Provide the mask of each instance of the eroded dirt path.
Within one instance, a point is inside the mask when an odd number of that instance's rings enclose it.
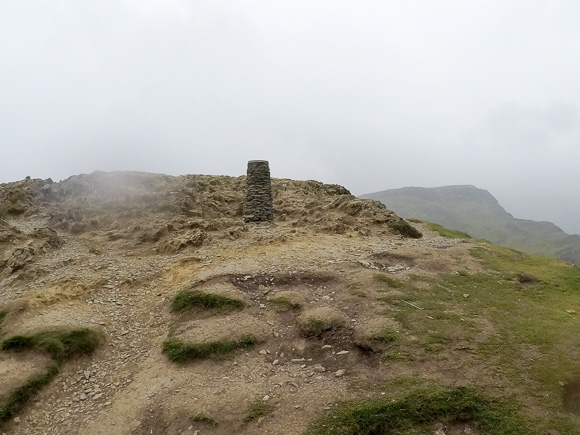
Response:
[[[5,325],[4,333],[11,334],[62,325],[102,328],[106,337],[106,344],[92,356],[65,365],[61,373],[19,416],[20,423],[10,423],[5,430],[9,433],[42,434],[143,434],[148,433],[278,434],[301,433],[318,412],[349,395],[349,384],[353,379],[372,380],[379,366],[377,355],[366,355],[352,343],[352,330],[374,316],[378,309],[377,303],[349,294],[349,284],[368,281],[381,265],[376,255],[382,252],[383,266],[390,253],[414,259],[414,264],[397,271],[400,276],[410,273],[436,273],[454,268],[449,253],[456,250],[457,257],[464,257],[469,244],[441,238],[429,233],[421,240],[410,240],[399,237],[351,237],[302,231],[297,234],[283,225],[253,225],[244,236],[236,240],[219,240],[190,252],[162,256],[113,251],[91,252],[90,240],[59,233],[64,242],[62,250],[39,260],[38,268],[48,272],[24,286],[4,283],[3,300],[25,299],[32,309],[25,310]],[[170,332],[186,321],[169,311],[169,301],[178,291],[214,277],[238,276],[249,283],[256,277],[274,277],[321,273],[332,275],[333,282],[296,283],[277,286],[256,285],[243,313],[268,326],[267,338],[256,347],[235,353],[231,358],[196,361],[182,365],[169,362],[162,352],[162,344]],[[297,313],[278,313],[267,299],[277,291],[299,291],[307,302],[303,309],[330,307],[343,313],[350,323],[338,334],[321,338],[308,338],[301,335],[296,323]],[[270,415],[245,424],[243,420],[250,405],[259,401],[273,406]],[[215,427],[203,421],[191,421],[193,415],[203,415],[220,423]],[[20,229],[28,233],[43,222],[34,222]],[[196,325],[203,336],[203,319]],[[228,328],[236,329],[235,316]]]

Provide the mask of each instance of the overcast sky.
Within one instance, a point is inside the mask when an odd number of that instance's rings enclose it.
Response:
[[[190,173],[244,175],[248,159],[268,159],[273,176],[342,184],[357,194],[407,186],[427,187],[469,183],[488,190],[516,217],[554,222],[568,232],[580,233],[580,54],[580,2],[576,0],[531,1],[527,0],[270,1],[102,0],[0,0],[0,183],[27,177],[60,179],[97,170],[137,170],[177,175]]]

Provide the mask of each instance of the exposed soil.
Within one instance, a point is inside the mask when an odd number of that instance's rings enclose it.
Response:
[[[483,267],[467,253],[478,241],[442,238],[418,223],[423,239],[408,239],[392,232],[387,225],[398,217],[375,202],[356,199],[340,186],[288,180],[273,180],[276,219],[271,223],[244,225],[241,214],[244,177],[169,176],[126,173],[95,173],[55,183],[32,180],[18,185],[25,193],[15,202],[21,213],[5,215],[0,230],[0,307],[11,307],[0,332],[0,338],[58,326],[90,327],[104,331],[106,342],[94,355],[67,362],[58,377],[0,431],[27,434],[257,434],[301,434],[315,418],[342,400],[360,395],[360,385],[368,386],[368,394],[381,394],[372,389],[382,380],[420,372],[450,386],[466,379],[481,377],[481,382],[497,382],[480,367],[470,365],[469,343],[457,343],[457,351],[439,362],[415,360],[412,364],[380,360],[390,345],[372,338],[382,330],[404,335],[408,332],[395,318],[399,305],[381,300],[390,294],[394,301],[404,298],[404,290],[391,289],[372,280],[378,270],[406,283],[411,275],[428,277],[441,272],[462,270],[479,271]],[[171,363],[161,350],[168,336],[194,342],[234,338],[246,334],[256,335],[260,344],[222,357],[197,360],[184,364]],[[221,310],[173,314],[169,302],[180,291],[190,289],[237,297],[245,302],[245,308],[233,311]],[[0,353],[1,397],[45,364],[42,356]],[[340,314],[342,320],[317,333],[306,333],[300,319],[305,313],[324,308]],[[251,403],[272,404],[271,412],[251,422],[243,423]],[[440,426],[444,434],[480,434],[471,425]],[[577,385],[564,395],[568,408],[576,413]],[[284,310],[270,299],[281,295],[296,303]],[[472,320],[482,334],[491,334],[485,318]]]
[[[580,416],[580,379],[574,379],[565,384],[563,394],[563,400],[565,409],[575,414]]]

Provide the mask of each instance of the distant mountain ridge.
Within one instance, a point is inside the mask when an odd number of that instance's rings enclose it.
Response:
[[[403,218],[416,218],[440,224],[448,228],[463,231],[474,237],[487,239],[497,244],[527,252],[534,253],[559,259],[580,265],[580,235],[569,235],[552,223],[527,220],[515,218],[500,205],[496,198],[487,191],[471,185],[453,185],[433,188],[409,187],[388,190],[362,195],[361,198],[377,199]]]

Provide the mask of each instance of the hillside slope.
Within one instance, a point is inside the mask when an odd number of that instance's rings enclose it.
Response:
[[[465,232],[474,237],[486,239],[500,245],[559,259],[580,265],[580,235],[568,235],[553,223],[518,219],[506,212],[492,195],[485,190],[466,185],[431,188],[410,187],[382,191],[361,196],[361,198],[377,199],[404,218],[417,218],[440,224],[445,227]]]
[[[190,175],[178,177],[137,173],[99,173],[72,177],[58,184],[36,179],[0,185],[0,205],[5,209],[0,231],[0,433],[13,434],[347,434],[580,434],[580,351],[577,332],[580,328],[580,270],[567,263],[523,254],[473,239],[441,237],[421,223],[422,239],[407,238],[396,232],[405,225],[395,214],[376,201],[356,199],[344,187],[311,181],[272,180],[276,218],[271,223],[245,224],[242,218],[243,178]]]

